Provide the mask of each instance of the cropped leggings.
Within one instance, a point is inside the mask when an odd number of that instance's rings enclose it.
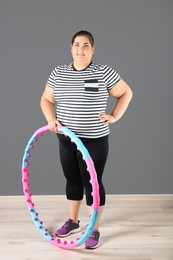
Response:
[[[59,141],[59,145],[60,159],[62,167],[66,180],[66,195],[68,200],[82,200],[85,191],[86,199],[86,205],[91,206],[93,202],[93,198],[91,194],[92,192],[92,186],[90,182],[90,175],[86,168],[86,164],[82,157],[81,151],[77,150],[76,144],[71,142],[70,138],[65,136],[61,134],[57,134]],[[108,154],[109,146],[108,139],[108,135],[103,137],[94,139],[80,138],[83,143],[87,149],[94,163],[95,169],[96,170],[99,187],[100,201],[100,206],[105,205],[105,190],[102,181],[102,177],[107,158]]]

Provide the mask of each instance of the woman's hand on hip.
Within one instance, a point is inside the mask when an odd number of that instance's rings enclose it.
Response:
[[[105,112],[101,112],[99,115],[99,119],[104,121],[103,124],[106,125],[110,123],[115,123],[117,121],[115,117],[113,115],[104,113]]]

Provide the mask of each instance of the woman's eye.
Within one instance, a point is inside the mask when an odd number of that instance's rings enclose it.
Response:
[[[89,44],[85,44],[87,45],[83,45],[83,48],[89,48]],[[76,47],[79,47],[79,44],[77,43],[73,45]]]

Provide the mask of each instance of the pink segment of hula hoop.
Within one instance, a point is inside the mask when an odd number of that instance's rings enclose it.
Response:
[[[76,247],[79,245],[77,243],[72,241],[69,243],[66,241],[63,242],[59,239],[51,239],[50,243],[56,246],[58,245],[60,248],[69,249],[71,249]]]
[[[90,173],[90,178],[91,176],[90,183],[91,183],[93,188],[92,193],[92,195],[94,199],[93,202],[94,200],[92,207],[94,210],[98,210],[99,208],[100,201],[99,192],[99,187],[98,183],[97,176],[94,166],[93,160],[90,158],[89,158],[85,160],[87,165],[87,169]]]
[[[35,133],[35,136],[42,135],[42,133],[50,130],[49,126],[47,125],[45,126],[44,126],[35,131],[34,135]]]
[[[31,199],[32,194],[30,192],[29,188],[30,184],[28,180],[29,173],[28,172],[27,168],[23,168],[22,171],[23,188],[23,192],[24,192],[27,205],[29,209],[33,208],[34,206],[34,204]]]

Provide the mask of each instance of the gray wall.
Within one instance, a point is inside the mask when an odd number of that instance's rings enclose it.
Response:
[[[107,193],[121,194],[152,193],[173,193],[173,161],[172,154],[173,140],[172,136],[173,130],[173,119],[172,115],[173,107],[172,99],[173,95],[172,79],[173,57],[172,47],[173,43],[172,27],[173,21],[173,1],[167,0],[121,0],[115,1],[107,0],[93,1],[72,0],[55,1],[31,0],[0,0],[0,7],[0,122],[1,126],[0,145],[0,195],[22,195],[21,170],[22,158],[26,144],[35,130],[46,124],[39,105],[39,100],[49,75],[56,65],[71,62],[70,44],[71,38],[76,31],[86,29],[92,32],[95,37],[96,49],[93,61],[113,66],[131,87],[135,94],[127,112],[119,122],[111,126],[110,143],[110,152],[104,176],[104,181]],[[32,154],[30,173],[31,189],[34,194],[64,194],[65,181],[62,172],[58,156],[58,143],[55,135],[51,133],[46,133],[37,144]],[[110,98],[108,108],[108,113],[114,107],[114,100]]]

